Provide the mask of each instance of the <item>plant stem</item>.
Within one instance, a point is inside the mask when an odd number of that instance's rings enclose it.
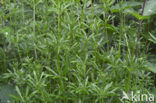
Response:
[[[36,7],[35,0],[33,2],[33,32],[34,44],[35,46],[36,38],[35,40],[36,36],[35,34],[37,33],[35,33],[36,29],[35,31],[36,27],[35,29],[36,21],[35,17],[36,9],[35,11]],[[37,57],[36,46],[34,50],[35,57],[37,60]]]
[[[137,39],[138,43],[140,40],[140,36],[142,31],[141,27],[142,29],[142,20],[139,21],[139,26]],[[139,45],[137,43],[136,48],[136,52],[135,50],[136,53],[135,54],[137,58],[138,56]],[[146,0],[144,0],[143,7],[142,6],[142,11],[141,15],[143,15],[146,2]]]

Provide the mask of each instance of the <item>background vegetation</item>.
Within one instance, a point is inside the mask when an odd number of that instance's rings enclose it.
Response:
[[[156,29],[155,31],[156,23],[156,1],[154,0],[146,1],[145,9],[143,6],[143,0],[76,0],[1,0],[0,5],[0,80],[1,84],[0,97],[1,102],[7,103],[8,100],[14,103],[121,103],[131,103],[127,101],[121,101],[122,91],[129,93],[131,91],[143,93],[151,93],[156,94],[155,84],[156,82],[155,76],[156,70]],[[7,93],[5,90],[6,84],[10,88],[15,88],[16,92],[14,91]],[[5,95],[12,94],[10,95],[11,99]],[[144,8],[143,15],[141,13]],[[8,89],[10,92],[12,89]]]

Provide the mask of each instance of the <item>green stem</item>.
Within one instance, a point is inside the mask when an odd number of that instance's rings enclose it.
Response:
[[[140,37],[142,30],[142,20],[139,21],[139,26],[137,38],[137,42],[140,42]],[[139,47],[139,45],[137,43],[136,46],[135,56],[138,57]],[[146,0],[144,0],[143,7],[142,6],[142,11],[141,15],[143,15],[146,2]]]
[[[35,0],[33,0],[33,34],[34,46],[36,46],[35,44],[36,40],[36,33],[35,31],[36,27],[35,29],[36,21],[35,17],[36,11],[36,7]],[[34,49],[35,58],[37,59],[37,54],[36,47]]]

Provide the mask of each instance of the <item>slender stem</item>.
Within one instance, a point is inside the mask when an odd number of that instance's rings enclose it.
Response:
[[[35,17],[36,9],[35,11],[36,7],[35,0],[33,2],[33,32],[34,44],[35,45],[35,40],[36,42],[35,35],[36,37],[35,33],[36,35],[35,30],[36,32],[35,27],[36,21]],[[36,48],[35,46],[34,54],[35,54],[35,58],[37,59],[37,55]]]
[[[24,12],[25,12],[24,6],[24,2],[22,2],[22,11],[23,23],[25,22],[25,16]]]
[[[105,15],[104,19],[105,17],[104,23],[105,27],[105,31],[107,44],[105,45],[107,45],[106,50],[109,51],[109,40],[107,27],[107,23],[108,19],[107,20],[108,16],[108,6],[107,1],[103,2],[105,3],[104,12],[105,10],[105,14],[104,17]]]
[[[137,39],[138,43],[140,41],[140,37],[142,30],[142,20],[139,21],[139,26]],[[141,15],[143,15],[146,2],[146,0],[144,0],[143,6],[142,9]],[[139,45],[137,43],[136,48],[136,53],[135,54],[137,58],[138,55]]]
[[[119,37],[119,42],[118,46],[120,46],[118,48],[119,52],[119,56],[121,56],[121,44],[123,32],[123,26],[124,28],[123,21],[124,23],[123,18],[123,11],[122,7],[119,14],[120,16],[120,25],[119,30],[120,30],[119,34],[120,32]],[[122,5],[123,0],[122,1],[121,3],[120,1],[120,5]]]

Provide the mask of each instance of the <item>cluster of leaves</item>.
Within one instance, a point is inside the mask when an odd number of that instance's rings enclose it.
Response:
[[[11,95],[15,103],[19,102],[28,103],[89,103],[116,103],[121,102],[122,91],[130,92],[139,90],[146,93],[150,92],[154,86],[153,79],[149,71],[145,71],[150,68],[145,64],[148,64],[146,59],[148,50],[145,44],[148,40],[142,41],[137,41],[138,26],[137,26],[136,21],[142,20],[146,20],[150,14],[142,16],[138,12],[143,2],[118,2],[115,4],[116,0],[102,0],[98,3],[85,0],[80,4],[80,0],[7,0],[2,2],[1,1],[0,18],[1,23],[0,26],[0,36],[2,40],[0,42],[0,72],[2,75],[0,78],[3,83],[10,82],[14,85],[18,95]],[[136,45],[140,45],[140,50],[145,52],[140,52],[138,57],[135,56]],[[155,42],[155,37],[151,34],[151,38],[150,40]],[[129,19],[132,19],[131,24],[127,23]],[[133,18],[127,18],[128,16]]]

